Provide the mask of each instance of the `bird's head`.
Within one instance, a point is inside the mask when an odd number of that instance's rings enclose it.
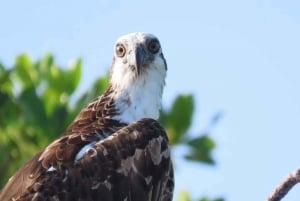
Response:
[[[114,49],[114,57],[111,71],[110,84],[115,93],[115,101],[121,113],[117,118],[122,121],[129,122],[137,120],[140,118],[157,118],[158,116],[163,89],[164,88],[167,69],[167,65],[163,55],[161,46],[158,38],[151,34],[141,33],[132,33],[121,37],[117,40]]]
[[[164,83],[167,69],[167,65],[165,60],[163,56],[161,46],[159,40],[155,36],[151,34],[141,33],[130,33],[132,34],[125,35],[119,38],[116,42],[114,50],[114,55],[112,68],[111,73],[111,84],[115,87],[125,87],[129,84],[130,85],[139,82],[139,80],[143,80],[147,82],[155,81]],[[157,74],[151,76],[155,76],[157,77],[152,77],[148,74]]]

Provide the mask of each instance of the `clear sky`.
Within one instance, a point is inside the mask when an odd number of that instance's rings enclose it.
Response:
[[[15,56],[22,52],[28,52],[34,60],[48,51],[53,52],[59,65],[65,65],[71,60],[79,57],[83,59],[83,76],[81,90],[85,90],[97,76],[102,75],[110,67],[113,51],[113,44],[119,36],[132,32],[140,31],[153,33],[160,38],[169,69],[163,103],[168,106],[178,93],[193,93],[196,97],[195,121],[190,133],[196,134],[205,127],[212,115],[221,109],[225,114],[219,124],[210,133],[217,143],[217,148],[213,154],[218,164],[214,167],[196,164],[178,163],[176,178],[177,189],[187,188],[195,198],[201,195],[224,196],[227,201],[243,201],[264,200],[273,188],[288,173],[300,166],[300,93],[300,1],[293,0],[283,1],[278,0],[212,1],[160,1],[156,0],[150,1],[133,0],[129,1],[105,0],[101,1],[55,0],[34,0],[20,1],[12,0],[10,1],[0,1],[0,61],[7,65],[12,65]],[[298,186],[286,197],[285,201],[299,200],[300,188]]]

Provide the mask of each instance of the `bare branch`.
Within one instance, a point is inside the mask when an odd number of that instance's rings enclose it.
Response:
[[[267,201],[280,201],[293,187],[295,185],[300,182],[300,168],[295,171],[291,173],[277,186],[269,196]]]

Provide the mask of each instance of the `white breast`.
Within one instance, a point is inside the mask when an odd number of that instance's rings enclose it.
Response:
[[[133,80],[124,88],[120,87],[116,92],[116,105],[121,113],[113,118],[122,122],[131,123],[136,121],[142,118],[150,118],[157,119],[159,115],[159,111],[161,106],[161,100],[164,84],[165,73],[163,73],[152,67],[149,71],[137,79]]]

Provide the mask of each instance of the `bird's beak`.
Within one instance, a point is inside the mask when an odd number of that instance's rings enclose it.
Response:
[[[145,63],[146,56],[146,52],[145,51],[141,46],[137,46],[133,51],[132,56],[131,54],[131,58],[130,65],[134,67],[135,67],[135,69],[138,75],[140,74],[141,70],[141,69]]]

